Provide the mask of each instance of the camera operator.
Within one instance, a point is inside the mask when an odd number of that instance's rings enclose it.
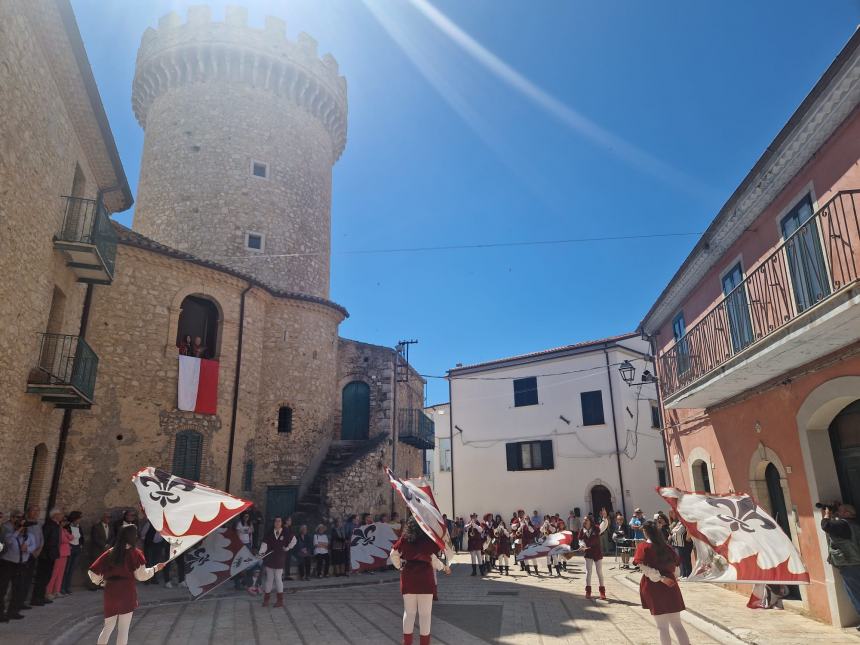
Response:
[[[860,614],[860,525],[857,524],[855,507],[847,504],[835,504],[831,506],[824,506],[821,527],[828,537],[828,562],[839,570],[846,591],[856,611]]]
[[[10,518],[11,530],[6,532],[4,536],[4,549],[0,559],[0,622],[24,618],[20,611],[23,606],[27,589],[21,584],[23,571],[29,560],[31,554],[36,547],[36,541],[28,532],[28,523],[20,512],[14,510]],[[11,583],[12,589],[8,608],[4,606],[7,589]]]

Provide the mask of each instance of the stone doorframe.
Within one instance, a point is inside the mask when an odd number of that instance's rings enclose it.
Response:
[[[688,467],[690,488],[695,492],[715,493],[717,489],[713,471],[713,463],[710,455],[702,446],[695,446],[688,454],[686,459]],[[705,462],[711,490],[709,491],[698,490],[697,479],[694,469],[699,461]]]
[[[789,485],[786,470],[781,460],[776,452],[759,442],[759,446],[751,456],[749,470],[749,489],[751,494],[760,505],[762,500],[770,498],[765,475],[766,467],[772,463],[779,473],[779,480],[787,511],[790,513],[789,521],[790,539],[800,553],[798,537],[798,524],[797,513],[792,503]],[[799,585],[802,600],[804,608],[808,609],[809,605],[807,585]],[[772,508],[767,510],[772,512]]]
[[[810,392],[798,410],[796,417],[799,439],[811,502],[838,499],[841,494],[829,434],[829,426],[842,409],[860,397],[860,376],[844,376],[827,381]],[[824,572],[832,625],[847,626],[857,623],[858,617],[846,594],[839,576],[833,567],[826,562],[828,552],[826,538],[817,520],[820,516],[815,509],[811,509]]]
[[[613,513],[623,510],[618,506],[616,490],[613,485],[599,478],[598,478],[591,481],[585,488],[585,495],[586,507],[597,516],[599,509],[593,509],[591,492],[594,487],[599,485],[604,487],[609,491],[613,507],[612,515]],[[629,518],[625,518],[626,522]]]

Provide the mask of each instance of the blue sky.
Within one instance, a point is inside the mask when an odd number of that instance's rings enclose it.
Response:
[[[291,36],[305,30],[338,59],[349,86],[349,133],[346,151],[334,168],[331,298],[351,311],[341,335],[388,346],[403,338],[418,338],[410,356],[421,374],[440,375],[459,362],[468,363],[632,331],[698,239],[694,236],[552,245],[351,255],[349,251],[702,231],[860,23],[859,0],[694,3],[629,0],[608,3],[408,0],[261,0],[248,3],[251,23],[260,26],[266,13],[284,18]],[[183,15],[192,2],[71,0],[132,189],[136,192],[143,135],[131,112],[130,97],[136,51],[142,31],[172,9]],[[429,403],[447,400],[446,382],[429,378]],[[215,18],[222,19],[224,2],[212,2]],[[116,217],[129,225],[133,210]]]

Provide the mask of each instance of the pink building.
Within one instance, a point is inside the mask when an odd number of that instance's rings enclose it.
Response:
[[[671,479],[680,489],[749,492],[772,514],[798,547],[810,571],[813,584],[796,590],[797,598],[812,615],[836,625],[850,625],[860,620],[849,602],[836,569],[826,563],[827,546],[815,502],[839,499],[860,506],[860,107],[860,32],[856,32],[727,202],[643,320],[639,329],[650,338],[656,355]]]

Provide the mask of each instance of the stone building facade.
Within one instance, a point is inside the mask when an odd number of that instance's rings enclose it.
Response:
[[[282,22],[268,18],[264,30],[247,27],[245,11],[229,8],[226,23],[213,23],[206,9],[191,9],[185,25],[173,13],[143,35],[132,106],[146,133],[134,231],[113,223],[69,247],[63,222],[87,197],[114,213],[132,203],[68,0],[4,3],[0,9],[0,77],[3,81],[2,120],[0,266],[10,278],[0,285],[0,325],[11,332],[0,337],[0,376],[4,414],[0,416],[0,452],[13,456],[0,483],[0,499],[5,505],[50,504],[82,510],[87,518],[137,504],[129,476],[145,465],[162,467],[255,501],[267,516],[299,510],[308,520],[351,512],[389,512],[396,507],[383,468],[392,465],[400,476],[420,475],[426,436],[418,430],[424,382],[393,349],[341,339],[337,330],[348,312],[329,300],[331,168],[346,144],[346,86],[332,57],[317,59],[311,38],[286,41]],[[218,363],[217,412],[211,416],[177,409],[178,342],[192,316],[203,326],[208,358]],[[78,350],[63,353],[71,373],[50,372],[41,332],[72,336]],[[70,258],[89,251],[100,269],[69,268]],[[249,233],[260,235],[261,249],[249,247]],[[91,390],[79,381],[85,364]],[[82,362],[85,350],[98,358]]]

